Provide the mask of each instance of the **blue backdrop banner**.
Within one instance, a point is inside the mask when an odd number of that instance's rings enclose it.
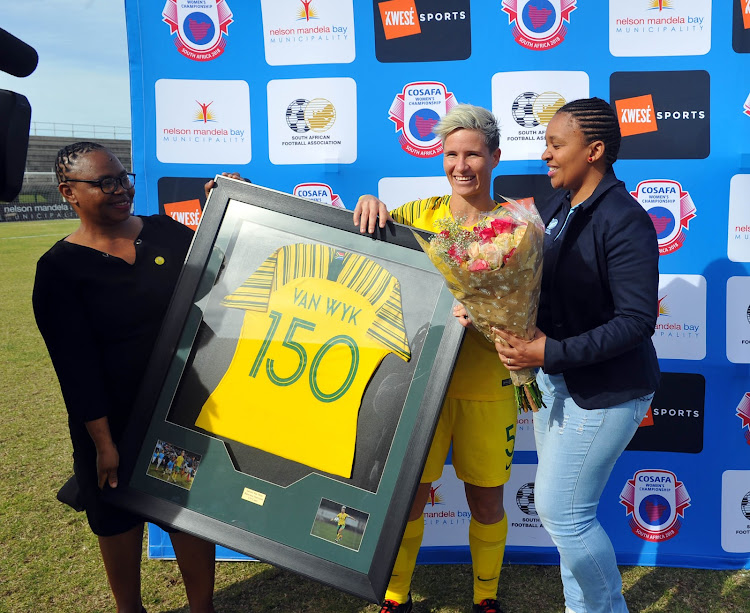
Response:
[[[750,568],[750,115],[750,0],[481,0],[259,0],[127,0],[126,5],[131,77],[133,165],[138,177],[137,213],[167,213],[195,228],[203,208],[202,182],[221,171],[235,171],[256,183],[310,200],[309,206],[329,205],[352,209],[360,195],[372,192],[392,207],[415,198],[444,193],[449,188],[441,167],[441,142],[431,129],[454,104],[466,102],[491,108],[500,122],[502,156],[495,177],[496,193],[542,198],[549,189],[541,156],[546,125],[562,103],[594,95],[608,100],[618,113],[624,141],[615,170],[654,221],[660,248],[659,318],[653,338],[663,371],[662,385],[639,431],[616,465],[601,500],[599,514],[622,563],[717,568]],[[535,454],[531,416],[519,417],[515,463],[504,494],[509,527],[507,562],[553,563],[557,554],[534,509]],[[448,464],[441,480],[434,484],[425,514],[426,532],[421,562],[467,562],[469,511],[452,467]]]

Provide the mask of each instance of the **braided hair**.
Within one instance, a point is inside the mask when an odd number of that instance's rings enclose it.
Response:
[[[595,97],[591,98],[574,100],[562,106],[557,112],[569,114],[576,122],[584,137],[586,145],[601,139],[605,146],[605,161],[610,168],[617,159],[621,141],[621,134],[617,114],[610,104],[600,98]]]
[[[82,156],[94,151],[107,150],[104,146],[97,143],[85,141],[81,141],[63,147],[58,151],[54,167],[54,171],[59,184],[66,180],[66,173],[72,169]]]

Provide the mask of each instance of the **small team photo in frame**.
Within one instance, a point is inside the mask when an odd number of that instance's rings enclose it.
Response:
[[[369,514],[326,498],[322,498],[315,517],[311,531],[312,535],[355,551],[359,550],[369,517]]]
[[[191,490],[201,459],[201,454],[194,453],[166,441],[157,440],[147,471],[148,476],[167,482],[187,490]]]

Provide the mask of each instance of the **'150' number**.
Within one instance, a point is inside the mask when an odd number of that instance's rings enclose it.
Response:
[[[359,349],[354,339],[347,335],[337,335],[324,342],[313,357],[310,366],[308,375],[310,388],[314,396],[322,402],[333,402],[344,396],[352,384],[356,375],[359,361]],[[297,366],[292,374],[286,377],[279,376],[274,367],[275,361],[271,357],[265,360],[265,371],[270,381],[279,386],[290,386],[300,379],[303,375],[308,363],[308,354],[303,344],[292,339],[298,330],[309,331],[315,331],[316,324],[293,316],[281,345],[297,354],[298,360]],[[330,393],[323,392],[318,385],[318,370],[323,359],[328,351],[336,345],[344,345],[350,349],[351,360],[346,378],[339,388]],[[260,370],[270,345],[278,330],[283,315],[276,311],[270,311],[269,316],[271,323],[248,375],[255,378]]]

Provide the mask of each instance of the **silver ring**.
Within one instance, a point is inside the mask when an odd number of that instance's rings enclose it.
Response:
[[[506,360],[506,364],[509,366],[511,366],[511,359],[509,356]]]

